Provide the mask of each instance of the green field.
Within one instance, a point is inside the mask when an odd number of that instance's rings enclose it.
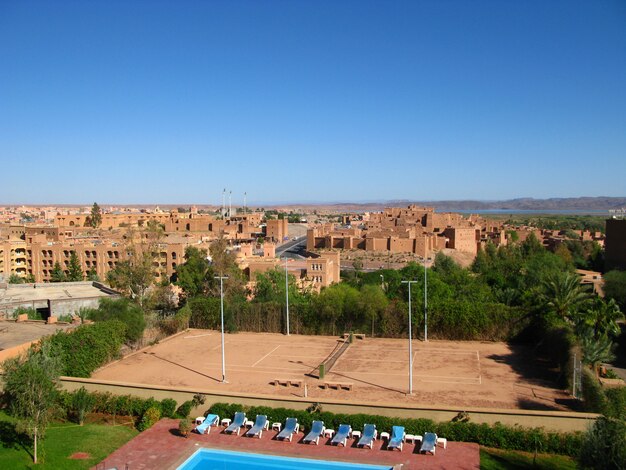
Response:
[[[86,424],[82,427],[72,423],[54,423],[48,428],[45,440],[39,441],[38,458],[39,463],[35,466],[32,459],[32,446],[29,440],[15,431],[15,420],[0,410],[0,468],[7,469],[26,469],[30,468],[45,469],[87,469],[94,466],[108,455],[138,434],[137,430],[122,425]],[[90,458],[78,460],[68,458],[73,454],[79,452],[89,453]]]
[[[575,470],[577,466],[575,461],[569,457],[547,454],[538,454],[536,461],[533,465],[533,453],[514,451],[507,451],[491,448],[481,447],[480,454],[480,468],[486,470],[514,470],[533,469],[556,470]]]

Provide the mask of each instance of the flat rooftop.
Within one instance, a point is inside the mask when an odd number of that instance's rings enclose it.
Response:
[[[59,331],[63,331],[75,327],[72,325],[48,324],[41,322],[28,322],[0,321],[0,351],[6,350],[17,346],[35,341],[45,336],[51,335]],[[0,353],[0,360],[4,358]]]
[[[6,288],[0,288],[0,305],[22,302],[32,302],[52,300],[63,300],[106,297],[117,295],[111,290],[98,283],[92,282],[68,282],[64,283],[47,283],[25,284],[8,284]]]

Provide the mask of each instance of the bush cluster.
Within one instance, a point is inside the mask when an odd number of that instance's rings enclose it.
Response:
[[[141,417],[151,408],[157,409],[162,417],[168,417],[172,418],[178,416],[174,412],[177,404],[175,400],[169,398],[159,401],[152,398],[145,399],[130,395],[114,395],[110,393],[92,392],[86,392],[90,406],[91,411],[105,414],[137,417]],[[72,392],[60,391],[58,401],[59,407],[64,410],[69,414],[73,410],[75,401],[75,396],[79,394],[83,395],[86,393],[79,390]]]
[[[161,417],[161,412],[159,407],[155,406],[150,406],[145,412],[137,425],[137,429],[141,432],[145,431],[151,427],[157,422],[158,422]]]
[[[141,339],[146,325],[142,309],[136,304],[127,299],[117,299],[101,298],[98,309],[91,309],[87,311],[88,318],[96,322],[106,322],[116,320],[125,324],[125,341],[129,343],[134,343]]]
[[[92,372],[110,361],[118,357],[120,349],[124,341],[126,329],[124,323],[116,320],[88,325],[83,325],[70,332],[59,332],[42,340],[42,341],[50,344],[52,354],[61,359],[61,375],[76,377],[89,377]]]
[[[238,411],[244,411],[252,420],[257,413],[267,415],[270,421],[283,422],[289,417],[295,417],[302,426],[310,430],[313,420],[323,420],[327,428],[336,428],[341,424],[348,424],[355,430],[361,430],[366,423],[375,424],[379,431],[390,431],[394,425],[404,426],[407,433],[422,435],[427,432],[433,432],[452,441],[474,442],[486,446],[510,450],[517,450],[531,452],[535,451],[573,456],[577,455],[580,448],[582,433],[564,433],[548,432],[540,428],[526,428],[518,426],[507,426],[497,423],[493,426],[468,422],[445,422],[437,423],[428,419],[404,419],[362,414],[349,415],[318,411],[310,412],[282,408],[258,407],[247,407],[236,404],[215,403],[205,414],[212,413],[224,417],[231,417]]]

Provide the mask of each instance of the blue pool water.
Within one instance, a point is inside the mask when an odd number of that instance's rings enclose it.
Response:
[[[259,470],[269,469],[298,470],[390,470],[390,467],[373,465],[345,463],[341,462],[283,457],[259,454],[216,450],[210,449],[200,449],[190,456],[177,470]],[[323,456],[323,449],[320,449],[320,456]]]

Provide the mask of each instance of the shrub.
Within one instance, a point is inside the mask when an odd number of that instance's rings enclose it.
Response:
[[[176,401],[172,399],[166,398],[161,401],[161,412],[163,417],[173,418],[175,415],[176,407],[177,403]]]
[[[126,342],[133,343],[138,341],[142,337],[146,324],[143,312],[139,306],[131,302],[127,299],[117,299],[101,298],[98,309],[93,309],[89,311],[89,318],[97,322],[104,322],[114,320],[120,321],[126,325],[125,334],[125,338]]]
[[[604,413],[607,407],[607,401],[603,390],[597,378],[588,368],[584,367],[582,370],[581,383],[582,381],[583,406],[587,412]]]
[[[89,325],[83,325],[70,332],[59,332],[42,340],[42,343],[49,343],[53,352],[61,361],[61,375],[77,377],[89,377],[92,372],[117,357],[124,339],[125,325],[117,320]]]
[[[158,422],[161,417],[161,412],[156,406],[152,406],[146,410],[136,428],[141,432],[145,431],[151,427],[157,422]]]
[[[613,388],[605,390],[606,404],[606,409],[605,414],[607,417],[619,419],[626,421],[626,387],[621,387],[617,388]]]
[[[72,394],[71,401],[72,411],[79,425],[83,426],[85,415],[86,413],[90,412],[93,408],[95,401],[95,399],[83,386]]]
[[[189,325],[194,328],[215,329],[219,327],[220,323],[220,301],[218,298],[206,297],[196,297],[189,300],[186,306],[190,309],[189,321]]]
[[[88,377],[96,369],[117,357],[124,337],[125,326],[121,322],[113,321],[100,324],[84,325],[68,333],[60,332],[44,340],[51,342],[53,351],[62,359],[62,375],[80,377]]]
[[[17,318],[19,314],[20,315],[23,314],[27,314],[29,320],[43,320],[42,316],[41,315],[36,309],[29,307],[19,307],[13,311],[13,318]]]
[[[190,418],[181,418],[179,424],[178,431],[181,436],[187,437],[188,434],[192,431],[193,427],[192,423]]]
[[[188,400],[181,404],[178,409],[177,409],[175,414],[176,416],[182,418],[188,418],[194,405],[192,400]]]
[[[601,470],[621,470],[626,468],[626,431],[626,425],[623,421],[601,417],[594,424],[584,436],[582,442],[579,461],[584,468],[591,468]]]

